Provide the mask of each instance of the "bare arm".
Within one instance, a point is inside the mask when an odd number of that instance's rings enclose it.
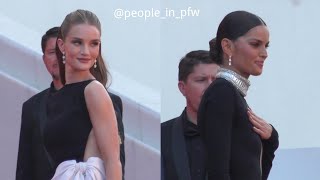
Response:
[[[116,118],[112,102],[110,98],[102,84],[97,81],[92,81],[85,89],[85,98],[88,110],[93,127],[94,135],[102,158],[104,162],[106,174],[106,179],[111,180],[121,180],[122,176],[120,159],[119,158],[119,140],[117,124]]]

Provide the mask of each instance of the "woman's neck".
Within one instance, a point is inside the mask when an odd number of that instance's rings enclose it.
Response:
[[[233,71],[245,78],[248,79],[249,79],[249,75],[250,76],[248,73],[244,73],[235,68],[233,67],[235,66],[231,66],[223,64],[223,65],[220,66],[223,68],[228,69]]]
[[[91,79],[95,79],[95,77],[91,74],[89,70],[85,71],[75,71],[70,69],[66,67],[66,71],[65,76],[66,84],[74,83],[83,81]]]

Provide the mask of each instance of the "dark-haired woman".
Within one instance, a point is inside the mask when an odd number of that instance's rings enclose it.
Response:
[[[272,163],[274,157],[274,153],[278,146],[278,135],[276,131],[273,127],[257,116],[251,111],[245,99],[250,83],[248,79],[250,75],[259,76],[262,72],[264,63],[268,55],[267,50],[269,43],[269,32],[265,22],[259,17],[251,13],[244,11],[235,11],[226,15],[220,24],[217,31],[215,45],[211,44],[210,52],[213,59],[222,66],[217,75],[217,79],[207,89],[202,98],[198,113],[198,121],[200,133],[205,145],[207,152],[207,168],[209,180],[254,180],[267,179]]]

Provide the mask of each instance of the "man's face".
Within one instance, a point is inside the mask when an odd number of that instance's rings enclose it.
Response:
[[[55,37],[53,37],[48,39],[44,53],[43,58],[45,65],[48,71],[52,77],[53,79],[58,80],[60,79],[59,70],[58,62],[56,54],[56,42],[57,38]]]
[[[215,79],[216,74],[219,68],[219,66],[215,64],[199,64],[195,66],[194,67],[193,72],[189,74],[186,81],[179,81],[179,88],[181,92],[186,98],[187,102],[187,106],[192,108],[194,112],[197,112],[202,96],[204,92],[208,87]]]

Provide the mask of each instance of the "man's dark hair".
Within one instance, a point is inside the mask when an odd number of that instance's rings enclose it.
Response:
[[[180,61],[179,66],[179,70],[178,77],[179,81],[186,81],[190,73],[191,74],[193,71],[195,66],[199,64],[215,64],[215,62],[211,59],[209,51],[203,50],[195,50],[197,51],[192,51],[186,54]]]
[[[54,27],[50,29],[42,36],[41,43],[42,52],[44,53],[46,48],[47,42],[50,38],[57,37],[58,37],[59,29],[59,27]]]

